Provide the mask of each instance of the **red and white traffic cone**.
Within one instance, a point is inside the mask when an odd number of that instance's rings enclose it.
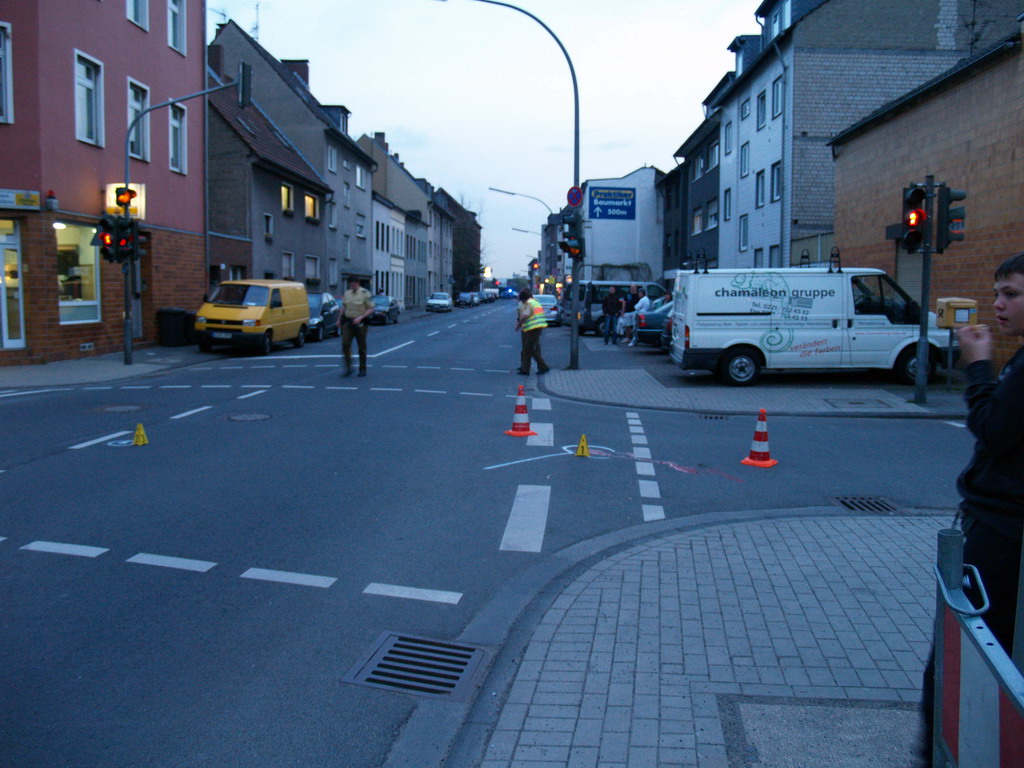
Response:
[[[518,390],[513,422],[511,429],[505,431],[505,434],[513,436],[531,436],[539,434],[531,430],[529,422],[526,402],[525,389],[524,385],[519,385]]]
[[[749,456],[741,461],[742,464],[765,468],[775,466],[779,461],[771,459],[770,455],[767,426],[766,410],[761,408],[758,418],[750,450]]]

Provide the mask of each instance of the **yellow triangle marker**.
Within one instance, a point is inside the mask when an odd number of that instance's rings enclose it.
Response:
[[[590,455],[589,449],[587,441],[585,434],[581,436],[574,456],[581,457],[589,457]]]
[[[134,433],[133,444],[135,446],[140,446],[147,445],[149,442],[142,424],[138,423]]]

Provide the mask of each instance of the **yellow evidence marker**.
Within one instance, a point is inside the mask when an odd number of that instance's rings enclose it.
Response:
[[[142,424],[138,423],[134,433],[133,444],[135,446],[140,446],[147,445],[149,442]]]
[[[585,434],[581,436],[574,456],[581,457],[589,457],[590,455],[589,449],[587,441]]]

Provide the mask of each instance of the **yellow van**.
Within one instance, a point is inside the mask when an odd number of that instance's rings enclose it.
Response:
[[[195,337],[201,351],[209,351],[215,345],[249,346],[257,348],[261,355],[270,354],[274,343],[289,341],[297,348],[304,346],[309,317],[307,293],[304,284],[282,280],[226,280],[219,284],[210,297],[202,305],[195,317]]]

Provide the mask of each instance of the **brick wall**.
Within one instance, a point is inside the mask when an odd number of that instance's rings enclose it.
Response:
[[[995,267],[1007,257],[1024,249],[1024,226],[1020,217],[1024,204],[1024,59],[1019,44],[1012,54],[972,74],[969,80],[955,85],[837,147],[835,165],[836,213],[836,240],[845,264],[883,267],[900,282],[915,283],[914,275],[899,275],[892,241],[885,241],[884,226],[900,221],[902,189],[910,182],[923,182],[928,173],[953,187],[967,191],[966,239],[932,258],[931,310],[937,297],[962,296],[978,300],[980,323],[992,324],[992,278]],[[1008,356],[1019,342],[1006,339],[999,344],[1000,360]],[[911,265],[919,259],[899,259]]]

